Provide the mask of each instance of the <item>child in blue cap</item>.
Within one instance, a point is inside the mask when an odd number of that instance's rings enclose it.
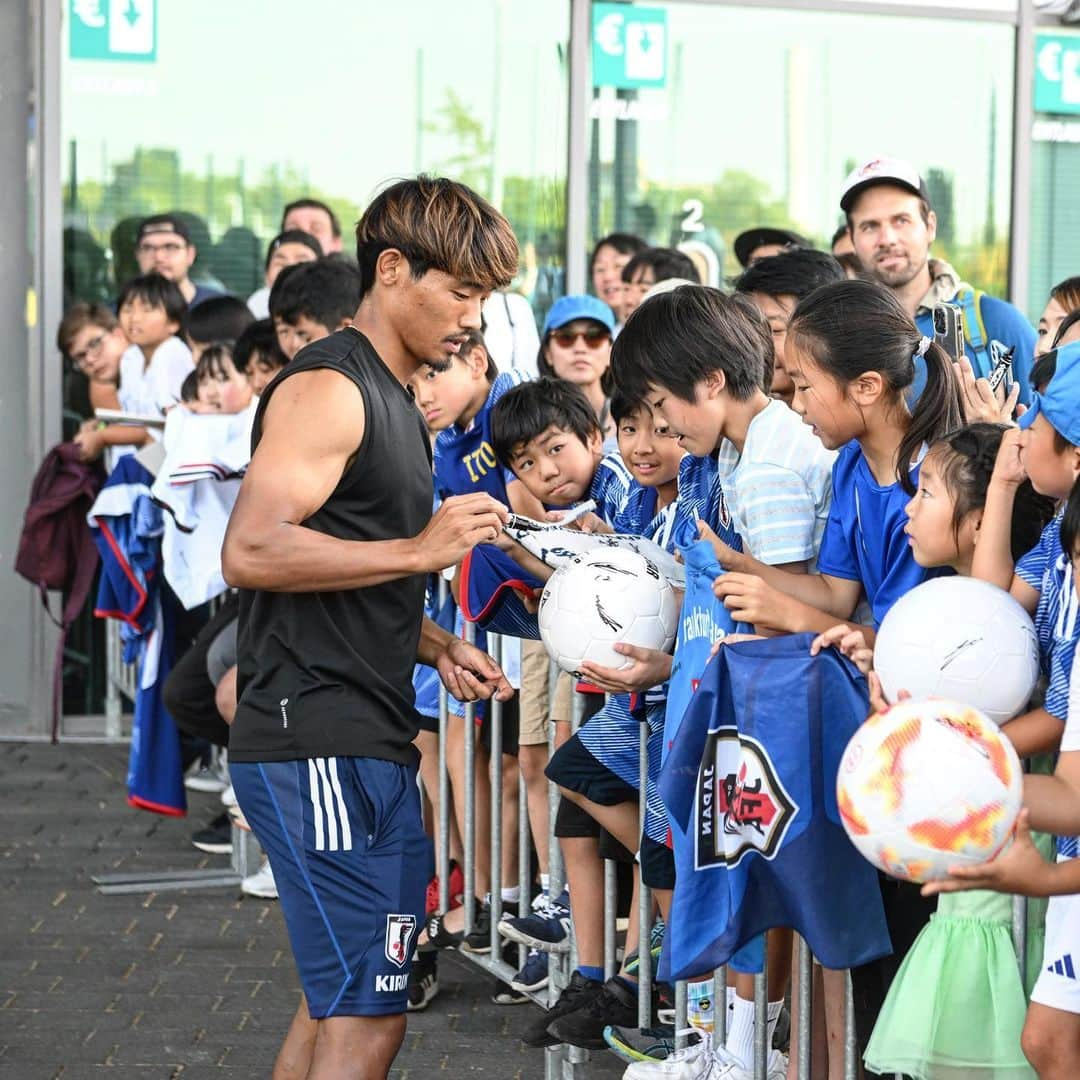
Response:
[[[615,318],[610,306],[594,297],[582,294],[561,297],[551,308],[544,322],[538,359],[539,375],[561,379],[576,385],[582,390],[597,416],[607,451],[618,449],[614,442],[615,429],[610,415],[609,392],[609,371]]]

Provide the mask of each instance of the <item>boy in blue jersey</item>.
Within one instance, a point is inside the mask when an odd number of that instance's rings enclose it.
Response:
[[[613,350],[613,376],[618,389],[643,400],[691,455],[716,460],[719,484],[729,506],[734,530],[763,563],[800,576],[814,568],[830,504],[832,455],[787,406],[768,397],[764,390],[771,378],[774,353],[770,328],[748,296],[727,297],[712,288],[685,286],[647,301],[628,321]],[[715,1049],[716,1063],[730,1070],[732,1080],[751,1074],[754,1024],[752,976],[739,976],[726,1045]],[[670,658],[624,645],[620,650],[635,662],[621,672],[586,667],[586,674],[609,693],[656,685],[662,662],[670,668]],[[779,1017],[790,971],[790,934],[775,931],[770,937],[769,998],[770,1039]],[[755,617],[751,583],[737,582],[727,605],[736,621],[769,624]],[[823,625],[829,618],[806,607],[803,617]],[[717,541],[708,521],[701,535]],[[729,541],[717,545],[731,552]]]
[[[504,393],[524,380],[519,371],[499,374],[479,330],[472,330],[461,343],[456,355],[441,363],[421,365],[408,385],[433,437],[433,462],[435,493],[439,499],[484,491],[517,512],[534,515],[543,510],[512,473],[497,462],[490,441],[491,410]],[[478,899],[490,892],[489,774],[483,748],[478,745],[476,764],[476,835],[475,888]],[[518,702],[516,697],[503,708],[503,770],[504,776],[503,835],[517,835],[517,724]],[[464,708],[452,700],[447,751],[458,829],[464,829]],[[425,933],[434,945],[448,945],[462,940],[464,910],[430,917]],[[484,903],[466,945],[485,952],[490,942],[490,908]],[[504,902],[518,903],[514,846],[504,846],[503,880],[511,887],[502,889]],[[417,746],[430,762],[437,755],[437,720],[424,716]],[[518,688],[520,663],[516,641],[505,641],[503,663],[512,685]],[[547,874],[546,817],[535,841],[542,873]],[[547,744],[526,750],[526,756],[542,751],[543,759],[533,771],[542,776]],[[546,810],[547,794],[545,784],[542,800]],[[456,629],[460,633],[463,627],[458,615]]]
[[[595,503],[596,527],[609,528],[626,502],[632,476],[619,455],[603,453],[603,438],[596,412],[579,386],[561,380],[544,378],[517,386],[502,397],[493,410],[491,429],[495,454],[547,510],[559,510],[591,498]],[[574,921],[579,967],[556,1007],[566,1011],[598,993],[603,985],[603,867],[600,856],[600,827],[583,811],[563,801],[556,820],[555,834],[560,840],[571,895],[581,918]],[[528,943],[547,951],[565,951],[569,913],[566,896],[560,896],[538,913],[551,932]],[[546,1031],[555,1014],[549,1010],[525,1031],[522,1039],[531,1046],[555,1045],[559,1040]],[[560,705],[570,678],[561,676],[559,699],[552,711],[556,720],[556,746],[569,739],[569,709]],[[546,578],[551,572],[517,547],[512,555],[539,577]],[[603,703],[599,694],[591,694],[595,704],[587,714]]]
[[[647,703],[650,726],[650,774],[646,795],[652,812],[650,836],[643,838],[639,809],[639,721],[631,713],[631,695],[615,695],[558,749],[547,769],[547,776],[560,785],[564,797],[611,833],[628,851],[640,850],[643,877],[648,863],[656,886],[670,891],[674,883],[672,851],[665,845],[666,822],[656,786],[663,738],[663,698]],[[685,454],[655,425],[648,410],[616,393],[611,400],[611,413],[616,425],[620,454],[633,479],[624,508],[615,518],[613,531],[649,537],[666,548],[672,545],[680,463]],[[536,1037],[542,1031],[551,1040],[596,1049],[604,1047],[603,1032],[607,1024],[632,1024],[637,1017],[636,982],[624,970],[593,997],[566,1013],[561,1002],[536,1022]],[[509,939],[533,943],[536,916],[504,923],[500,929]],[[598,922],[599,910],[585,910],[572,891],[571,908],[578,937],[582,921]],[[576,969],[581,977],[598,983],[603,972],[583,962]],[[636,900],[631,900],[631,912],[638,910]]]

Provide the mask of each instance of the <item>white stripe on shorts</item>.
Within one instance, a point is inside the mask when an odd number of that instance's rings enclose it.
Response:
[[[339,850],[338,839],[338,825],[334,797],[326,771],[326,758],[322,759],[316,759],[316,765],[322,784],[322,799],[327,818],[327,848],[331,851]]]
[[[314,759],[308,759],[310,796],[312,802],[315,837],[315,850],[325,850],[324,828],[320,794],[320,787],[319,780]]]
[[[344,800],[338,772],[336,757],[328,759],[330,781],[339,811],[342,835],[342,851],[352,851],[352,840],[351,831],[346,804]]]

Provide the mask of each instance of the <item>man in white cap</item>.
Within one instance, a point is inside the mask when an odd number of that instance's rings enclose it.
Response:
[[[893,291],[925,335],[933,337],[932,310],[937,303],[952,303],[962,309],[965,351],[977,376],[984,377],[990,372],[990,341],[996,341],[1014,350],[1012,376],[1020,385],[1020,400],[1026,403],[1030,397],[1029,379],[1036,336],[1033,328],[1021,312],[1008,302],[991,297],[967,284],[948,263],[930,257],[930,247],[936,236],[937,220],[922,176],[912,164],[899,158],[880,157],[866,162],[851,172],[844,183],[841,198],[855,252],[865,271]],[[925,366],[918,362],[913,394],[917,397],[925,383]]]

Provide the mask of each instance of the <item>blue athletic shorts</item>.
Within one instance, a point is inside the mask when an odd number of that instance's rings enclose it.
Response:
[[[332,757],[264,763],[230,762],[230,774],[241,809],[269,859],[310,1015],[314,1018],[397,1014],[406,1012],[408,976],[416,939],[423,922],[426,886],[432,872],[433,851],[423,828],[415,768],[374,758]]]

